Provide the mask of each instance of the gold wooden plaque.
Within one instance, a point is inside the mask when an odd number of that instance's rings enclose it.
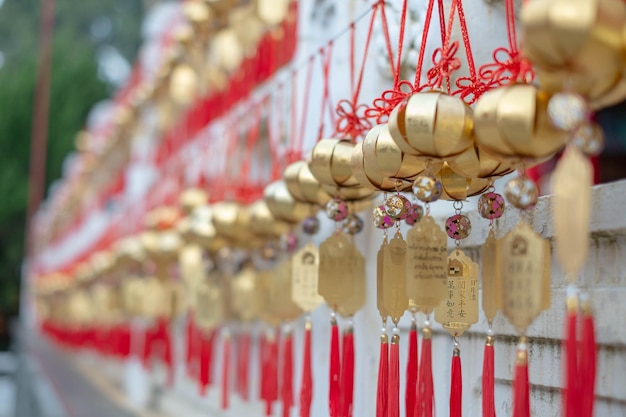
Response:
[[[388,245],[384,245],[383,276],[383,295],[385,308],[393,323],[397,325],[402,316],[408,307],[408,300],[406,288],[406,260],[407,244],[398,230]]]
[[[521,222],[499,241],[498,253],[502,282],[502,309],[505,316],[514,326],[520,334],[524,334],[527,328],[532,322],[550,302],[549,281],[549,248],[548,243],[525,222]]]
[[[353,246],[354,250],[354,254],[351,259],[352,269],[352,288],[349,297],[339,305],[338,312],[345,317],[350,317],[352,316],[365,305],[366,293],[365,264],[364,258],[360,253],[357,248]]]
[[[384,322],[386,320],[389,314],[385,307],[384,296],[384,286],[383,282],[384,276],[384,259],[385,247],[389,244],[386,236],[377,254],[377,308]]]
[[[310,242],[293,255],[292,260],[292,274],[291,297],[294,302],[305,312],[311,312],[317,308],[324,300],[318,293],[319,255],[317,247]]]
[[[482,251],[482,307],[489,324],[491,325],[497,313],[502,307],[502,296],[500,268],[498,264],[497,248],[498,248],[497,240],[493,231],[491,230],[483,246]]]
[[[460,336],[474,324],[478,321],[478,278],[479,267],[477,263],[473,262],[471,258],[465,255],[463,251],[456,249],[448,256],[448,268],[447,297],[435,310],[435,320],[442,324],[442,326],[448,330],[451,335],[456,337]]]
[[[292,299],[291,293],[292,285],[292,277],[291,260],[287,260],[278,265],[273,274],[273,282],[271,296],[273,304],[276,308],[276,313],[281,321],[286,322],[296,320],[301,313],[302,315],[302,310]]]
[[[129,277],[122,282],[123,303],[123,307],[126,314],[132,317],[135,317],[144,315],[145,306],[144,303],[146,291],[145,290],[145,283],[142,279],[135,277]]]
[[[406,275],[407,285],[407,297],[414,301],[417,308],[426,314],[430,314],[446,296],[447,286],[447,237],[445,233],[430,215],[427,215],[408,232],[407,237]]]
[[[223,314],[224,310],[223,299],[221,296],[220,286],[210,282],[206,279],[201,282],[196,284],[194,294],[194,303],[195,319],[197,324],[202,330],[207,331],[211,330],[218,326],[223,319]]]
[[[261,307],[260,287],[255,270],[251,267],[246,267],[238,274],[233,278],[231,296],[232,299],[231,304],[233,311],[242,321],[247,322],[254,320],[259,314]]]
[[[359,266],[359,257],[362,258],[346,234],[342,232],[336,232],[320,245],[318,289],[318,293],[323,297],[326,302],[333,310],[337,310],[342,303],[346,302],[352,294],[356,272]]]
[[[194,284],[201,282],[204,278],[204,267],[203,262],[202,249],[199,245],[189,244],[182,247],[179,253],[179,261],[181,276],[187,287],[188,288],[192,288]]]
[[[269,325],[271,327],[277,327],[280,323],[280,319],[276,313],[276,306],[273,304],[272,299],[273,272],[269,270],[259,272],[258,279],[260,285],[261,303],[262,307],[259,315],[262,321]]]
[[[575,147],[569,145],[562,156],[552,177],[552,187],[554,191],[553,218],[556,256],[568,279],[573,282],[587,258],[589,243],[589,225],[591,197],[591,188],[593,181],[593,176],[591,164],[587,158]]]

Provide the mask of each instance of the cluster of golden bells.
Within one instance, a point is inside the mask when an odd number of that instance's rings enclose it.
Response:
[[[197,189],[184,191],[178,207],[161,207],[148,215],[146,232],[118,241],[110,250],[95,254],[70,275],[54,274],[38,281],[37,293],[41,316],[77,325],[96,322],[111,323],[131,317],[173,318],[190,308],[195,310],[198,325],[209,330],[228,320],[250,321],[259,319],[271,324],[294,320],[305,310],[311,310],[322,302],[317,288],[307,289],[309,295],[294,301],[296,281],[292,279],[291,260],[295,247],[292,230],[305,219],[309,232],[314,233],[318,225],[311,219],[322,206],[333,220],[342,220],[350,235],[363,227],[358,218],[344,216],[344,211],[355,213],[370,205],[377,192],[401,192],[413,190],[419,200],[426,204],[442,199],[461,201],[489,190],[494,180],[517,169],[522,171],[553,156],[570,142],[589,155],[601,150],[601,130],[587,118],[591,111],[620,101],[626,97],[626,5],[620,0],[550,0],[526,2],[522,9],[523,38],[522,51],[535,67],[538,84],[518,83],[493,88],[478,99],[473,109],[458,97],[437,91],[415,92],[394,109],[387,123],[374,127],[359,144],[340,139],[323,139],[315,145],[308,160],[294,162],[285,169],[283,179],[267,185],[263,198],[247,207],[235,202],[207,203],[207,193]],[[536,189],[528,188],[523,176],[506,191],[509,202],[521,209],[531,208],[537,201]],[[189,20],[198,26],[193,34],[204,33],[207,13],[220,10],[211,1],[188,3],[198,20]],[[182,66],[170,65],[163,77],[179,78]],[[257,11],[273,12],[273,1],[257,1]],[[189,53],[187,65],[194,66],[194,53]],[[242,251],[248,254],[250,259],[239,263]],[[210,30],[204,40],[219,38]],[[196,38],[188,37],[185,42],[196,44]]]

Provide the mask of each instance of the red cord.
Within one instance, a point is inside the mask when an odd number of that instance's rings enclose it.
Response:
[[[330,417],[340,417],[340,401],[341,395],[340,388],[340,380],[341,368],[339,348],[339,330],[334,317],[331,322],[330,360],[329,373],[329,409]]]
[[[311,325],[310,320],[307,320],[304,337],[303,358],[302,381],[300,393],[300,408],[299,417],[309,417],[312,399],[313,380],[312,379],[311,348]]]
[[[389,350],[389,373],[388,386],[387,417],[400,417],[400,401],[399,396],[400,396],[399,353],[399,335],[393,334]]]
[[[367,118],[365,113],[367,108],[365,104],[358,105],[361,87],[373,31],[373,26],[375,21],[378,8],[384,8],[384,2],[378,2],[372,6],[373,11],[371,16],[361,64],[359,71],[358,79],[355,82],[355,26],[354,21],[350,27],[350,68],[351,90],[352,96],[351,100],[343,100],[339,101],[336,107],[336,111],[338,118],[335,127],[335,134],[340,137],[348,138],[353,140],[361,136],[372,128],[371,122]]]
[[[494,368],[494,348],[492,339],[488,339],[485,345],[484,350],[482,384],[482,417],[496,417],[495,410],[495,399]]]
[[[505,0],[505,4],[507,25],[507,35],[509,43],[508,49],[504,47],[495,48],[492,55],[494,62],[480,67],[478,73],[479,78],[489,87],[507,85],[516,82],[524,82],[529,83],[533,81],[534,77],[532,66],[528,60],[522,56],[518,48],[517,43],[515,20],[515,9],[514,0]]]
[[[387,334],[383,333],[381,337],[380,351],[377,388],[376,417],[387,417],[388,408],[387,404],[388,398],[389,361],[389,347]]]
[[[456,348],[452,358],[451,371],[451,378],[450,401],[450,417],[462,417],[462,370],[460,354]]]
[[[411,328],[409,334],[408,354],[407,363],[406,379],[405,400],[405,412],[407,417],[414,417],[416,400],[417,388],[418,362],[418,343],[417,330],[414,320],[411,324]]]
[[[332,110],[330,95],[330,72],[332,60],[333,42],[331,39],[325,47],[319,49],[319,51],[321,58],[323,81],[323,90],[320,114],[320,122],[318,132],[317,141],[321,140],[324,134],[325,126],[325,111],[327,107],[331,108],[329,112],[331,120],[331,123],[334,127],[334,113]]]

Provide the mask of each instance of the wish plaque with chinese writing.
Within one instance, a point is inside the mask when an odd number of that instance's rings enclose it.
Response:
[[[384,286],[383,282],[384,276],[383,274],[384,270],[384,256],[385,248],[388,244],[386,236],[377,254],[377,308],[382,319],[386,320],[388,316],[388,312],[385,307],[384,298]]]
[[[478,273],[479,269],[478,264],[472,261],[470,257],[466,256],[461,250],[457,249],[449,255],[447,265],[447,295],[443,302],[435,309],[435,320],[448,330],[451,335],[456,337],[460,336],[474,324],[478,321]]]
[[[418,309],[425,313],[429,314],[446,298],[447,284],[447,234],[437,225],[432,217],[427,215],[407,233],[406,278],[407,296],[413,301]]]
[[[345,303],[352,294],[355,278],[358,274],[362,274],[360,265],[363,265],[363,258],[347,235],[342,232],[336,232],[322,243],[319,250],[319,267],[318,292],[333,310],[337,310],[341,304]]]
[[[489,323],[491,324],[497,313],[501,309],[502,303],[502,296],[500,268],[498,264],[497,249],[497,240],[493,231],[491,229],[482,249],[482,308]]]
[[[292,276],[291,261],[284,261],[277,266],[273,273],[273,281],[271,295],[271,299],[275,306],[275,310],[278,317],[281,321],[293,321],[302,313],[302,309],[292,300],[291,292],[292,284]]]
[[[305,312],[311,312],[317,308],[324,300],[318,293],[319,254],[317,247],[310,242],[293,255],[292,262],[292,274],[291,297],[294,302]]]
[[[194,300],[195,319],[197,324],[202,330],[207,331],[211,330],[217,326],[223,319],[223,310],[224,312],[223,298],[221,295],[220,287],[211,283],[206,279],[195,285]]]
[[[525,222],[521,222],[499,241],[498,255],[502,280],[502,309],[505,316],[513,325],[520,334],[525,334],[527,328],[532,322],[550,303],[549,280],[549,263],[550,257],[549,244]]]
[[[385,309],[394,324],[397,324],[408,307],[408,299],[406,289],[406,259],[407,245],[400,232],[398,231],[387,245],[384,245],[383,276],[383,296]]]
[[[242,321],[247,322],[254,320],[258,316],[261,306],[260,292],[256,273],[252,267],[246,267],[238,274],[233,278],[231,295],[232,299],[231,304],[233,311]]]

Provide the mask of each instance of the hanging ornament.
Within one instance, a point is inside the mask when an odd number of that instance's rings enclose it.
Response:
[[[483,417],[495,417],[494,350],[495,337],[492,329],[493,321],[497,313],[501,308],[501,278],[500,271],[497,265],[497,240],[495,234],[494,220],[498,219],[504,214],[505,206],[504,198],[493,191],[493,186],[489,191],[480,197],[478,203],[478,211],[481,216],[489,221],[489,234],[482,248],[482,263],[481,267],[482,287],[482,308],[487,319],[489,328],[485,342],[483,360],[482,389],[483,389],[482,404]]]

